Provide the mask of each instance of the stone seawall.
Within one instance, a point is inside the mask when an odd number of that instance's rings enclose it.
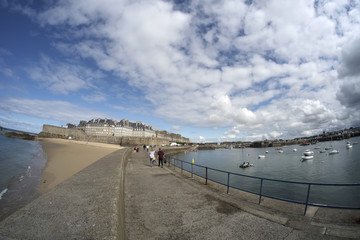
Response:
[[[88,137],[86,133],[83,131],[78,129],[66,128],[49,125],[44,124],[42,132],[39,133],[39,137],[58,138],[68,139],[70,136],[72,139],[85,141]]]
[[[49,138],[59,138],[66,139],[70,138],[74,140],[93,142],[112,144],[115,144],[123,146],[135,146],[150,145],[154,145],[161,146],[162,144],[169,145],[169,139],[160,138],[132,137],[126,137],[104,136],[89,136],[82,130],[74,128],[66,128],[49,125],[44,124],[42,132],[39,133],[38,137]]]

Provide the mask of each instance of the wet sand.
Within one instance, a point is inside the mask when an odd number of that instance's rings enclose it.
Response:
[[[41,180],[39,186],[39,191],[42,195],[60,183],[71,177],[73,175],[101,158],[123,147],[116,145],[99,143],[85,142],[61,139],[43,138],[45,139],[41,139],[42,146],[47,162],[43,170],[42,169]]]

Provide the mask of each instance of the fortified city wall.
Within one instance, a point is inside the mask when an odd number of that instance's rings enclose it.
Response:
[[[95,136],[91,135],[91,136],[87,135],[84,130],[73,128],[68,128],[60,127],[44,124],[43,127],[42,132],[39,133],[38,137],[53,138],[72,139],[82,141],[95,142],[113,144],[118,144],[123,146],[146,145],[154,145],[161,146],[162,144],[169,145],[170,143],[169,138],[155,137],[137,137],[125,136],[121,137],[111,136]]]

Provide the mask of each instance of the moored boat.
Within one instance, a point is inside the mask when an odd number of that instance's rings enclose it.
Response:
[[[330,153],[329,151],[329,154],[338,154],[339,152],[340,151],[334,149],[334,151],[333,149]]]
[[[311,156],[315,153],[309,149],[308,149],[306,150],[305,150],[303,154],[305,155],[303,156]]]
[[[243,168],[245,168],[254,166],[255,165],[248,163],[250,162],[244,162],[238,167]]]
[[[302,160],[308,160],[313,159],[313,155],[307,155],[309,156],[303,155],[302,158]]]

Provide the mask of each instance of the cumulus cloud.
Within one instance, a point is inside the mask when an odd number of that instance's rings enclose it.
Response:
[[[22,98],[0,98],[0,109],[11,112],[22,114],[47,120],[55,119],[61,122],[66,123],[70,122],[75,124],[78,123],[79,119],[85,120],[93,118],[95,116],[103,116],[103,113],[98,112],[75,105],[68,102],[62,101],[50,101],[38,100]]]
[[[342,64],[338,72],[339,72],[339,77],[354,76],[360,76],[360,36],[359,36],[346,45],[344,47],[342,50],[341,61],[342,59]]]
[[[200,137],[199,135],[198,142],[203,143],[207,142],[206,141],[205,137],[201,136]]]
[[[175,125],[177,126],[172,126],[171,129],[173,131],[179,131],[183,128],[181,126]]]
[[[346,107],[358,110],[360,109],[360,37],[358,37],[346,44],[342,50],[342,63],[338,71],[339,75],[344,81],[336,95],[341,104]]]
[[[58,62],[52,59],[47,56],[43,55],[41,60],[39,64],[34,66],[28,67],[26,70],[30,78],[39,83],[41,87],[49,90],[54,93],[65,94],[76,91],[84,89],[89,89],[94,83],[94,79],[102,77],[100,72],[69,63],[65,62]]]
[[[337,95],[338,100],[345,106],[350,108],[354,108],[355,109],[360,110],[360,75],[357,80],[348,82],[342,85]]]
[[[96,93],[90,95],[86,95],[82,96],[82,99],[90,103],[99,102],[105,102],[106,100],[106,95],[104,93],[100,92],[96,92]]]
[[[360,24],[357,3],[346,1],[298,1],[276,0],[263,2],[253,1],[192,1],[186,4],[173,1],[113,1],[92,1],[63,1],[30,15],[43,26],[54,28],[58,34],[66,37],[54,39],[56,48],[67,56],[93,60],[102,71],[114,73],[120,82],[126,80],[128,85],[140,89],[145,99],[155,106],[155,114],[176,123],[207,127],[224,127],[231,129],[223,134],[234,139],[242,132],[252,133],[251,138],[267,138],[290,137],[320,130],[328,125],[336,126],[340,117],[348,116],[341,121],[352,125],[355,114],[344,110],[337,100],[344,106],[352,108],[359,105],[359,86],[358,82],[360,49],[359,38],[349,41]],[[64,64],[50,67],[46,62],[42,65],[29,71],[30,76],[51,90],[65,94],[94,86],[93,71]],[[152,95],[160,89],[162,96],[157,98]]]

